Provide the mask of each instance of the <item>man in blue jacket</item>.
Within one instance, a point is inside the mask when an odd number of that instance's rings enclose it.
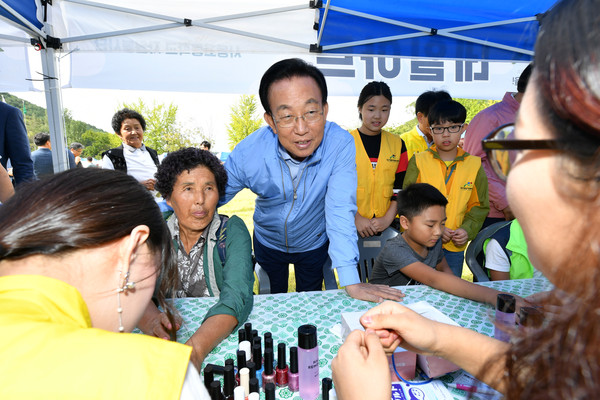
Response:
[[[322,73],[316,68],[299,59],[288,59],[276,63],[267,70],[260,81],[259,94],[265,112],[264,117],[268,125],[259,129],[240,142],[229,156],[225,164],[229,180],[221,204],[228,203],[242,188],[250,188],[257,196],[254,217],[254,250],[256,259],[269,276],[272,293],[288,292],[289,264],[294,264],[297,291],[322,290],[323,268],[329,257],[337,270],[340,283],[352,297],[365,300],[380,301],[385,298],[399,300],[403,296],[401,292],[383,285],[372,285],[360,282],[356,266],[358,261],[357,233],[354,223],[354,216],[357,210],[356,199],[357,182],[354,141],[350,134],[334,123],[326,121],[328,111],[326,82]]]
[[[34,179],[33,165],[26,128],[21,110],[0,101],[0,162],[4,168],[7,168],[7,163],[9,159],[13,169],[13,174],[16,185]]]

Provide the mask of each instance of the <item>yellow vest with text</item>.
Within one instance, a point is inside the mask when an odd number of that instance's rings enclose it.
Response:
[[[16,275],[0,277],[0,359],[0,399],[179,399],[192,347],[140,334],[118,333],[92,328],[87,306],[77,289],[60,280],[37,275]],[[107,315],[114,314],[116,327],[118,323],[116,292],[101,295],[115,296],[115,309],[107,310]],[[123,317],[129,311],[124,306]]]
[[[356,150],[356,163],[358,180],[357,187],[357,201],[358,211],[360,215],[366,218],[381,217],[388,211],[393,193],[393,187],[397,170],[402,152],[402,141],[399,136],[390,133],[385,131],[381,132],[381,144],[376,168],[373,170],[371,162],[367,154],[357,129],[350,132],[354,138]]]
[[[424,151],[428,149],[427,143],[425,139],[417,130],[416,124],[413,129],[400,135],[400,137],[404,142],[406,144],[408,160],[412,159],[413,154],[418,153]]]
[[[432,151],[425,151],[414,155],[419,174],[416,183],[427,183],[435,187],[446,196],[448,203],[446,207],[446,227],[454,230],[460,227],[466,214],[474,205],[479,204],[479,200],[471,198],[474,192],[476,197],[475,182],[481,163],[481,159],[467,153],[459,147],[456,159],[448,167],[434,151],[436,146],[432,146]],[[463,251],[467,245],[458,247],[450,241],[442,246],[448,251],[457,252]],[[446,184],[446,179],[455,164],[456,166]]]

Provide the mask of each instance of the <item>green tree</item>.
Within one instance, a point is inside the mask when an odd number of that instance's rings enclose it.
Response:
[[[239,100],[238,104],[231,107],[231,114],[230,112],[231,121],[227,128],[230,148],[231,150],[242,140],[250,134],[262,126],[262,118],[255,116],[257,107],[256,100],[254,95],[242,95]]]
[[[171,152],[185,147],[198,146],[205,137],[199,128],[183,128],[177,119],[177,115],[178,107],[172,104],[167,105],[154,103],[152,106],[145,104],[142,99],[138,99],[137,103],[119,105],[119,109],[126,107],[137,111],[144,116],[146,123],[146,129],[144,133],[144,143],[153,148],[159,153]]]
[[[81,157],[87,157],[91,156],[100,160],[102,152],[112,148],[117,147],[122,143],[118,136],[113,133],[108,133],[95,130],[87,130],[80,138],[81,142],[85,147]]]

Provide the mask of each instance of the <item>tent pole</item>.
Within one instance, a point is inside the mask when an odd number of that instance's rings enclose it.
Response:
[[[44,85],[49,128],[52,147],[52,155],[54,171],[58,172],[70,169],[66,155],[66,144],[60,81],[56,51],[54,48],[46,48],[41,50],[42,69],[44,77]]]

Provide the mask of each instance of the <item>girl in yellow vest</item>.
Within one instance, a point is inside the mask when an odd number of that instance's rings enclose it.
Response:
[[[162,274],[159,300],[174,328],[176,324],[171,307],[161,295],[165,288],[174,286],[177,268],[171,250],[171,235],[151,194],[132,177],[117,171],[94,169],[73,169],[24,186],[0,210],[0,339],[0,399],[151,399],[210,398],[195,368],[189,361],[192,347],[140,334],[131,334],[151,299],[158,273]]]
[[[431,109],[428,118],[434,143],[429,149],[414,155],[409,162],[404,183],[404,187],[414,183],[427,183],[435,187],[447,197],[448,203],[446,210],[447,218],[442,239],[445,257],[454,274],[460,278],[462,272],[465,249],[468,241],[474,239],[481,227],[489,211],[488,182],[479,157],[470,155],[458,146],[461,135],[467,127],[466,121],[466,109],[458,102],[451,100],[437,102]]]
[[[357,173],[358,177],[357,194],[357,202],[358,210],[355,216],[355,222],[359,235],[364,238],[378,234],[388,228],[393,221],[396,214],[396,204],[395,195],[402,187],[404,176],[408,162],[405,144],[400,137],[382,130],[388,120],[391,108],[392,96],[389,86],[383,82],[371,82],[362,89],[358,101],[358,110],[362,125],[359,129],[355,129],[351,133],[355,140]]]

